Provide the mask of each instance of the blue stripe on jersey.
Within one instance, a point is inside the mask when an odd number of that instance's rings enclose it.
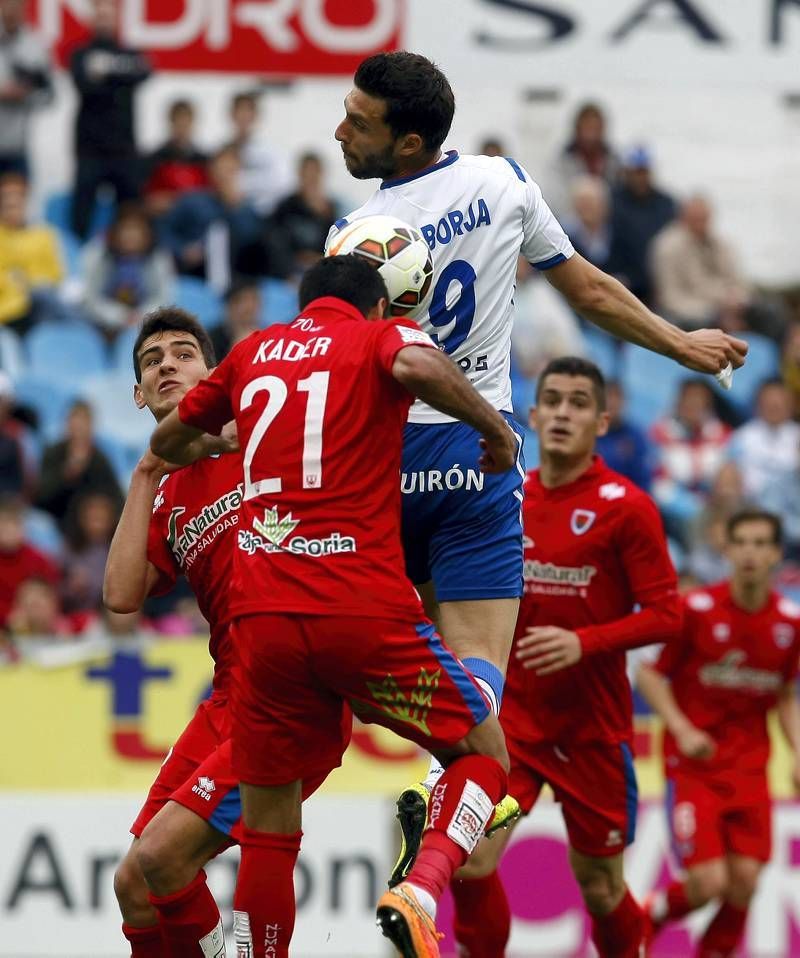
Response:
[[[380,188],[382,190],[405,184],[426,175],[444,168],[454,163],[458,158],[459,154],[455,151],[448,151],[443,159],[437,163],[416,173],[410,174],[408,176],[385,180],[381,183]]]
[[[531,264],[538,270],[546,270],[566,261],[567,257],[562,253],[559,253],[546,260],[536,263]]]
[[[504,157],[507,163],[511,166],[519,180],[526,183],[526,179],[524,173],[519,165],[513,158],[509,157]]]
[[[240,789],[236,786],[225,795],[209,819],[209,823],[212,827],[226,835],[230,835],[233,827],[242,815]]]
[[[626,846],[632,844],[635,837],[638,807],[638,789],[632,753],[627,743],[621,743],[620,747],[622,752],[626,785],[626,804],[627,830],[625,840]]]
[[[344,217],[337,219],[333,225],[337,230],[341,230],[344,226],[348,225],[348,220]]]
[[[428,646],[456,686],[478,725],[486,718],[490,711],[489,706],[463,666],[443,644],[433,625],[429,623],[420,623],[415,626],[418,635],[427,640]]]

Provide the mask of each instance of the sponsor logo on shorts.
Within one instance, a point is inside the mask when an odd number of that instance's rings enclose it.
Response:
[[[253,529],[240,529],[238,536],[238,545],[247,555],[252,556],[259,550],[269,554],[282,553],[319,557],[342,553],[357,552],[356,540],[337,531],[333,531],[323,538],[307,538],[301,535],[291,535],[302,520],[294,518],[291,511],[281,518],[276,505],[265,510],[263,520],[253,519]]]
[[[596,518],[596,513],[590,510],[580,509],[575,509],[571,515],[570,526],[574,535],[579,536],[585,534],[592,526]]]
[[[777,691],[785,681],[781,672],[761,669],[743,665],[748,655],[743,650],[735,649],[730,651],[718,662],[706,664],[699,669],[699,677],[702,684],[708,687],[731,689],[760,693]]]
[[[467,779],[460,799],[454,815],[447,828],[447,835],[467,852],[472,853],[481,837],[493,811],[493,805],[490,798],[482,788],[474,781]]]
[[[427,720],[433,701],[433,694],[438,687],[441,675],[440,669],[430,672],[424,668],[420,668],[416,687],[407,694],[400,688],[393,676],[389,674],[380,682],[367,681],[366,684],[380,711],[396,721],[411,725],[427,736],[431,735]]]
[[[483,492],[485,476],[480,470],[470,468],[462,468],[458,462],[446,470],[434,469],[411,472],[402,472],[401,477],[401,492],[404,494],[453,491],[464,489],[471,491]]]
[[[192,792],[196,794],[206,801],[210,801],[213,793],[216,789],[215,780],[205,776],[200,776],[197,783],[192,788]]]
[[[696,832],[696,813],[694,803],[684,801],[676,804],[673,813],[673,827],[676,839],[681,842],[686,842],[692,839]]]
[[[606,847],[615,847],[623,844],[623,840],[621,832],[619,829],[610,829],[605,843]]]

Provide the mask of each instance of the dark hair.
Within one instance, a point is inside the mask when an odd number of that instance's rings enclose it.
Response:
[[[696,388],[702,388],[710,399],[714,401],[714,392],[709,382],[705,379],[698,376],[683,378],[678,385],[678,398],[682,398],[689,389]]]
[[[765,390],[771,387],[779,387],[786,390],[786,385],[782,378],[776,376],[772,376],[762,380],[759,385],[757,390],[756,399],[759,399]]]
[[[172,122],[179,113],[188,113],[193,116],[195,115],[195,111],[194,104],[188,99],[181,98],[174,100],[169,106],[168,113],[168,117]]]
[[[93,409],[90,403],[86,399],[78,398],[72,401],[68,409],[68,415],[72,415],[76,412],[85,412],[91,417],[93,417]]]
[[[255,278],[246,276],[235,276],[223,295],[223,301],[226,305],[233,299],[243,292],[253,290],[260,293],[260,284]]]
[[[313,300],[325,296],[336,297],[352,305],[365,316],[377,303],[381,298],[388,298],[388,293],[383,279],[377,269],[358,256],[350,254],[323,258],[306,272],[301,280],[298,296],[301,311]]]
[[[588,378],[592,383],[598,410],[602,413],[606,408],[606,381],[599,367],[591,361],[576,356],[565,356],[552,359],[542,371],[537,382],[536,397],[538,403],[547,376],[558,374],[576,377],[580,376]]]
[[[377,53],[361,62],[354,76],[355,86],[370,96],[384,100],[386,104],[385,121],[395,137],[410,133],[417,133],[422,137],[427,151],[433,152],[441,146],[450,130],[455,109],[454,96],[448,80],[435,64],[423,56],[405,51]]]
[[[745,508],[733,514],[727,521],[727,538],[731,542],[737,528],[741,525],[750,522],[765,522],[771,525],[773,532],[773,543],[779,547],[783,545],[783,524],[781,519],[777,514],[757,508]]]
[[[258,94],[251,91],[241,91],[233,96],[230,105],[231,111],[235,111],[240,105],[247,104],[251,105],[255,110],[258,106]]]
[[[25,506],[20,496],[10,493],[2,493],[0,496],[0,514],[9,514],[21,519],[24,514]]]
[[[141,370],[138,353],[144,342],[150,337],[158,333],[182,331],[192,335],[197,341],[207,367],[212,368],[217,364],[213,345],[207,332],[193,315],[175,305],[159,308],[147,314],[134,343],[132,353],[134,370],[137,383],[141,383]]]
[[[147,244],[146,252],[152,252],[156,244],[156,239],[152,221],[146,210],[141,204],[134,202],[125,202],[118,207],[113,220],[108,229],[106,237],[106,246],[109,253],[117,252],[118,236],[124,224],[129,221],[136,221],[143,227],[149,238]]]

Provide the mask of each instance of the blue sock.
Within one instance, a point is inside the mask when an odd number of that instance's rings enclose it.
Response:
[[[476,657],[469,657],[462,660],[463,665],[469,670],[489,700],[494,714],[498,716],[502,700],[504,685],[504,677],[500,670],[490,662],[484,659]]]

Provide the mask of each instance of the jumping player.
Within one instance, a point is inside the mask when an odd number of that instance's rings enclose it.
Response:
[[[381,178],[381,185],[365,204],[335,224],[327,243],[335,253],[337,231],[359,217],[376,214],[392,215],[420,229],[432,251],[435,273],[431,298],[419,324],[456,362],[481,395],[511,421],[510,350],[516,268],[520,253],[542,272],[579,314],[619,337],[669,356],[689,368],[712,374],[743,362],[748,345],[715,329],[686,333],[655,315],[621,285],[574,252],[571,243],[545,203],[539,187],[514,159],[468,155],[441,151],[454,115],[454,95],[444,74],[427,58],[408,52],[380,53],[361,62],[345,102],[345,116],[335,131],[349,173],[359,179]],[[451,647],[468,666],[498,712],[522,586],[522,539],[519,510],[524,469],[520,455],[516,471],[469,482],[476,468],[475,435],[469,427],[419,401],[412,408],[405,436],[402,468],[403,530],[407,571]],[[405,845],[391,880],[397,881],[408,869],[425,820],[425,800],[438,772],[434,764],[425,789],[418,785],[399,796],[398,809]]]
[[[240,808],[238,784],[231,771],[229,698],[232,661],[228,593],[242,492],[242,459],[231,440],[203,437],[193,452],[198,461],[167,476],[167,464],[147,451],[134,470],[126,503],[110,549],[103,587],[106,606],[120,612],[137,610],[147,596],[169,590],[180,573],[185,574],[210,625],[210,650],[214,664],[213,690],[170,751],[131,830],[135,839],[115,876],[115,889],[124,920],[123,931],[130,942],[133,958],[160,958],[164,953],[222,955],[224,947],[221,918],[201,867],[236,839]],[[192,315],[170,306],[151,313],[145,320],[133,348],[134,401],[160,421],[216,363],[208,334]]]
[[[415,324],[381,320],[387,301],[382,277],[358,257],[324,258],[304,276],[300,289],[301,314],[288,325],[273,326],[243,342],[158,425],[151,442],[156,455],[178,460],[203,431],[217,432],[234,415],[243,452],[244,490],[231,592],[237,660],[233,739],[234,769],[241,781],[244,821],[241,864],[234,905],[235,940],[239,955],[254,953],[287,956],[295,910],[292,874],[301,841],[300,779],[327,770],[342,751],[335,729],[344,699],[366,721],[377,722],[436,752],[449,765],[432,797],[430,824],[409,879],[383,896],[378,909],[379,926],[406,958],[439,955],[434,919],[437,900],[454,872],[475,846],[505,790],[507,757],[500,728],[478,686],[424,617],[416,591],[403,573],[398,477],[404,424],[414,394],[470,424],[476,432],[480,468],[490,474],[513,469],[518,443],[505,421]]]
[[[639,958],[645,924],[642,912],[625,885],[622,850],[634,840],[637,788],[631,750],[633,736],[631,695],[625,669],[627,648],[671,640],[680,627],[680,602],[659,514],[650,498],[630,481],[607,467],[595,453],[596,439],[608,430],[604,378],[590,361],[567,357],[554,360],[541,373],[531,424],[538,436],[541,465],[526,477],[524,506],[525,586],[509,669],[501,721],[511,758],[509,789],[527,815],[545,783],[549,784],[562,807],[569,840],[569,861],[592,921],[592,937],[601,958]],[[503,958],[510,930],[509,906],[496,867],[511,832],[505,832],[484,843],[460,875],[468,879],[451,883],[456,904],[456,937],[464,955],[474,958]]]
[[[696,947],[697,958],[725,958],[734,954],[745,929],[749,905],[756,890],[759,875],[771,852],[771,809],[767,780],[768,745],[767,712],[775,706],[784,735],[794,755],[793,784],[800,791],[800,710],[795,689],[800,651],[800,608],[770,589],[771,573],[782,557],[782,529],[778,516],[751,509],[729,519],[727,552],[733,570],[730,580],[708,588],[698,588],[684,596],[685,619],[679,640],[665,647],[655,664],[640,666],[637,687],[665,723],[664,768],[667,785],[667,807],[674,849],[685,869],[685,877],[651,896],[645,904],[654,936],[666,922],[676,920],[716,899],[720,906]]]

